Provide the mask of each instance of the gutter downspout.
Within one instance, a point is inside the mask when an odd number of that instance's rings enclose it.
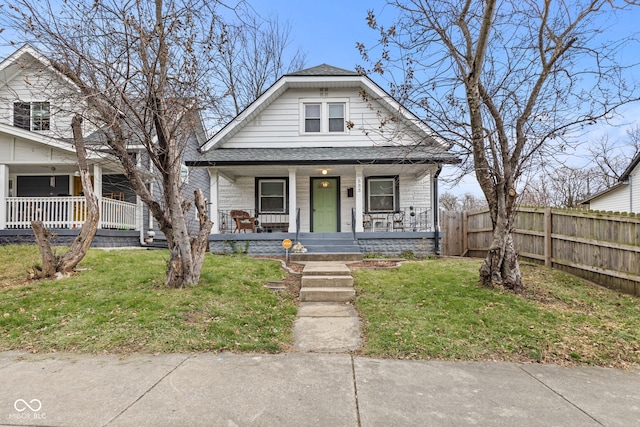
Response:
[[[433,192],[432,190],[433,198],[432,202],[433,206],[433,217],[435,234],[434,251],[436,255],[440,255],[440,237],[438,217],[439,217],[438,206],[438,177],[442,170],[442,164],[437,162],[437,170],[433,176]]]

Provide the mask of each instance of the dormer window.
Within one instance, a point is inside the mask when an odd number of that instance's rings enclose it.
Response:
[[[329,122],[329,132],[345,132],[345,103],[332,103],[328,104]]]
[[[14,102],[14,113],[13,122],[14,126],[22,129],[36,131],[45,131],[50,130],[50,102]]]
[[[321,104],[305,104],[305,132],[321,132]]]
[[[333,101],[329,102],[324,100],[303,100],[301,103],[301,133],[346,133],[347,109],[347,100]]]

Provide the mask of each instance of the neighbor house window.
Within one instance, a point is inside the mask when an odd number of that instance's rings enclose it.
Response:
[[[14,126],[27,130],[40,131],[50,130],[50,102],[34,102],[30,103],[26,102],[14,102]]]
[[[286,213],[288,208],[287,201],[287,187],[288,179],[284,178],[258,178],[256,187],[257,197],[257,209],[259,213]]]
[[[390,212],[397,211],[399,205],[398,192],[398,176],[393,177],[370,177],[366,179],[366,210],[369,212]]]
[[[346,133],[346,125],[348,109],[348,103],[346,98],[344,102],[328,102],[324,100],[314,100],[302,102],[301,113],[302,117],[301,126],[301,133]]]
[[[23,129],[30,130],[31,122],[31,107],[30,103],[18,102],[14,102],[14,109],[13,126]]]
[[[50,106],[49,102],[33,102],[31,106],[32,120],[32,130],[37,131],[50,130]]]

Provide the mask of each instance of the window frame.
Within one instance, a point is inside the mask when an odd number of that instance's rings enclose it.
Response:
[[[399,188],[399,178],[398,174],[393,176],[375,176],[365,177],[365,213],[388,213],[399,212],[400,201]],[[377,209],[375,210],[371,208],[371,196],[372,196],[370,187],[371,183],[377,181],[392,181],[393,183],[392,187],[393,191],[392,198],[393,196],[393,205],[392,209]]]
[[[255,177],[255,210],[258,215],[263,214],[289,214],[289,208],[288,204],[289,200],[289,177]],[[283,190],[283,211],[265,210],[262,209],[262,182],[280,182],[284,186]]]
[[[303,108],[304,114],[304,128],[303,126],[304,133],[322,133],[322,103],[305,103]],[[313,107],[318,106],[318,117],[308,117],[308,107]],[[312,120],[314,124],[317,120],[318,130],[308,130],[308,125]]]
[[[31,130],[31,103],[29,102],[17,101],[13,103],[13,126],[22,129],[27,130]]]
[[[349,133],[349,127],[346,125],[349,120],[349,98],[299,98],[300,108],[300,116],[299,133],[302,135],[317,135],[319,134],[344,135]],[[307,120],[319,120],[315,117],[307,118],[307,106],[320,105],[320,131],[307,131]],[[342,130],[331,130],[330,121],[338,117],[330,117],[330,106],[335,105],[342,105]]]
[[[31,130],[36,131],[50,131],[51,109],[49,101],[37,101],[35,102],[31,102]],[[38,113],[36,116],[36,111]]]
[[[327,131],[330,133],[344,133],[346,128],[346,104],[342,102],[327,102]],[[331,117],[331,106],[342,106],[342,113],[340,117]],[[341,119],[341,123],[342,127],[340,130],[331,130],[332,120]]]
[[[13,103],[13,126],[22,129],[32,131],[47,131],[51,130],[51,105],[49,101],[32,101],[28,102],[22,101],[17,101]]]

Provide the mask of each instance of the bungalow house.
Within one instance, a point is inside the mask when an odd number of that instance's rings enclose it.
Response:
[[[618,183],[612,187],[594,195],[587,199],[581,202],[581,205],[586,206],[593,210],[634,213],[640,213],[640,153],[631,162],[630,164],[620,177]]]
[[[191,168],[207,168],[210,176],[210,207],[215,224],[210,241],[213,252],[240,249],[256,254],[281,253],[280,240],[289,237],[312,251],[348,251],[347,245],[363,253],[399,254],[408,250],[420,255],[438,251],[437,179],[443,164],[460,161],[448,151],[449,145],[369,78],[353,72],[324,64],[283,76],[201,147],[199,158],[185,162]]]
[[[53,229],[61,242],[67,241],[76,235],[85,218],[86,209],[71,130],[71,117],[84,106],[77,102],[77,87],[55,70],[47,59],[31,46],[26,44],[0,63],[0,243],[32,241],[31,220],[41,220],[46,227]],[[154,228],[154,222],[128,182],[119,163],[100,141],[100,131],[85,120],[84,129],[85,143],[93,148],[87,153],[95,192],[99,200],[100,216],[99,229],[93,244],[103,246],[129,246],[144,243],[148,230]],[[203,170],[190,173],[184,165],[184,182],[185,194],[193,194],[193,186],[203,183],[208,191],[208,173]],[[137,160],[139,166],[149,173],[149,185],[153,188],[155,178],[143,148],[132,143],[128,152]],[[194,122],[190,145],[185,151],[185,155],[196,155],[198,147],[205,142],[203,124]],[[194,214],[193,223],[195,228],[197,220]]]

